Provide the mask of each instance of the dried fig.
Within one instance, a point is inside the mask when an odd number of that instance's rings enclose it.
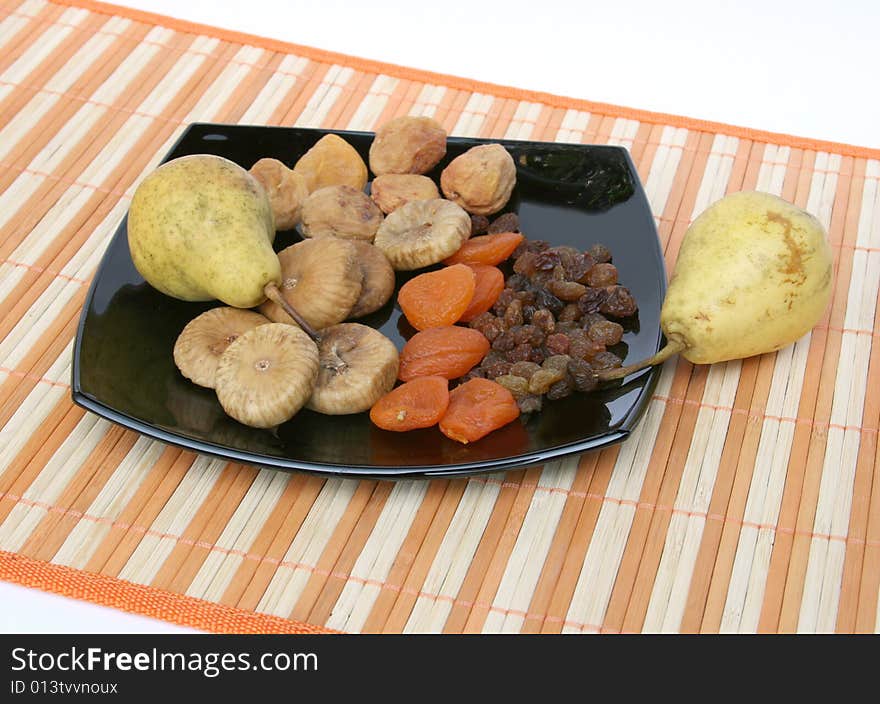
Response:
[[[446,197],[459,205],[472,214],[489,215],[501,210],[510,198],[516,179],[516,169],[513,159],[505,148],[498,144],[488,144],[473,147],[453,160],[441,173],[441,188]]]
[[[310,193],[329,185],[347,185],[361,191],[366,184],[368,176],[367,167],[360,155],[348,142],[333,133],[323,137],[296,162],[293,171],[304,177]]]
[[[278,160],[271,158],[262,158],[251,167],[250,172],[261,184],[267,192],[272,207],[276,230],[290,230],[299,222],[301,206],[309,194],[308,186],[304,177],[288,168],[285,164]]]
[[[385,174],[423,174],[428,172],[442,159],[446,152],[446,132],[438,122],[429,117],[401,116],[386,123],[377,130],[369,152],[370,167],[377,176]]]
[[[439,192],[434,182],[429,177],[413,174],[385,174],[374,179],[371,185],[371,196],[383,212],[389,214],[409,201],[435,199],[439,198]]]
[[[305,200],[301,212],[301,229],[303,236],[309,238],[327,236],[372,241],[383,219],[382,212],[368,195],[347,185],[326,186],[315,191]]]

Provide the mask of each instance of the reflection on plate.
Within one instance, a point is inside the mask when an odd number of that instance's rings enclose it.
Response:
[[[545,404],[543,412],[517,421],[475,443],[465,446],[447,439],[436,429],[394,434],[374,427],[366,414],[332,417],[305,410],[273,432],[245,427],[225,416],[212,391],[192,385],[177,372],[172,359],[173,342],[188,320],[218,303],[193,304],[171,299],[152,289],[134,269],[128,252],[126,224],[123,220],[104,256],[83,309],[74,350],[72,390],[74,402],[102,416],[151,437],[196,451],[247,463],[331,474],[381,477],[440,476],[526,466],[570,454],[602,447],[625,439],[648,404],[659,371],[647,370],[623,384]],[[623,284],[630,288],[639,305],[638,318],[628,325],[620,348],[633,360],[651,355],[660,347],[659,312],[665,290],[664,265],[652,214],[627,151],[618,147],[501,141],[511,153],[518,168],[517,187],[505,211],[517,211],[525,236],[586,249],[599,241],[610,247]],[[190,126],[165,160],[192,153],[215,153],[248,168],[261,157],[276,157],[290,166],[328,130],[197,124]],[[362,321],[383,331],[400,349],[412,331],[393,301]],[[446,157],[431,175],[436,178],[451,158],[486,140],[449,138]],[[335,131],[352,144],[366,160],[372,134]],[[276,237],[276,250],[299,239],[294,231]],[[399,274],[398,286],[413,274]]]

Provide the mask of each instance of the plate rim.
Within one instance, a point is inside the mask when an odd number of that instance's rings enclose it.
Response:
[[[129,215],[126,211],[113,233],[92,278],[80,312],[72,352],[71,375],[71,398],[76,405],[118,425],[169,445],[217,458],[285,471],[302,471],[327,477],[394,480],[392,479],[458,477],[528,467],[618,444],[627,439],[645,412],[658,382],[662,366],[646,368],[628,380],[627,384],[649,377],[623,421],[601,435],[549,448],[495,459],[440,465],[346,465],[313,462],[266,455],[185,437],[156,425],[132,417],[104,403],[82,389],[80,376],[81,354],[84,326],[100,276],[110,252],[110,247]],[[278,130],[294,130],[323,135],[327,134],[369,136],[375,132],[290,126],[200,122],[189,124],[158,162],[163,164],[194,130],[204,128],[254,128]],[[634,186],[653,213],[638,172],[628,149],[618,145],[450,136],[455,142],[508,143],[524,145],[551,145],[599,148],[617,151],[622,154],[635,178]],[[655,219],[651,216],[650,220],[657,255],[662,264],[663,255]],[[665,266],[661,266],[661,294],[665,295],[668,282]],[[656,345],[659,350],[665,338],[658,327]]]

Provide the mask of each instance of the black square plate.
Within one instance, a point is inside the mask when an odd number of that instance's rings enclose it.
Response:
[[[145,435],[198,452],[246,463],[326,474],[390,478],[453,475],[526,466],[620,442],[627,437],[647,405],[659,372],[649,369],[623,384],[545,404],[543,412],[516,421],[475,443],[463,446],[444,437],[436,428],[397,434],[373,427],[366,414],[332,417],[305,410],[273,432],[245,427],[225,416],[213,392],[193,385],[179,374],[171,357],[175,338],[190,319],[218,303],[194,304],[168,298],[147,285],[134,268],[128,250],[125,219],[111,241],[93,281],[81,317],[74,350],[72,388],[73,400],[88,410]],[[585,249],[600,241],[611,249],[621,280],[634,294],[640,310],[623,337],[628,361],[652,355],[660,346],[659,313],[666,287],[664,264],[653,217],[628,152],[621,147],[492,140],[504,144],[517,164],[517,185],[506,211],[517,211],[526,237]],[[214,153],[248,168],[261,157],[276,157],[290,166],[328,130],[273,127],[192,124],[164,160],[195,153]],[[361,321],[380,329],[401,348],[411,330],[394,303],[396,296],[383,309]],[[449,138],[446,158],[431,175],[434,179],[451,159],[485,139]],[[355,147],[366,160],[373,133],[335,131]],[[299,239],[295,231],[278,234],[275,244],[278,250]],[[399,275],[398,286],[409,276]]]

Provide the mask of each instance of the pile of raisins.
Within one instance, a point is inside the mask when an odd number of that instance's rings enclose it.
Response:
[[[623,360],[606,348],[620,343],[624,330],[617,320],[634,316],[638,307],[629,290],[618,283],[618,273],[607,247],[598,243],[585,252],[567,246],[552,246],[541,240],[525,240],[513,254],[513,273],[506,278],[506,286],[491,310],[474,319],[469,325],[484,334],[492,346],[480,365],[463,378],[481,377],[495,380],[510,390],[524,414],[540,410],[545,396],[550,400],[562,399],[575,391],[589,392],[597,386],[597,372],[620,366]]]

